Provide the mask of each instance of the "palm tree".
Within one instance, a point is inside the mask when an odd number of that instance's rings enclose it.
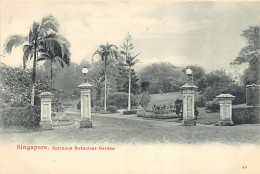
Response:
[[[131,51],[134,47],[132,41],[131,43],[132,38],[130,34],[128,32],[125,39],[126,41],[127,42],[122,44],[124,45],[120,47],[124,50],[119,53],[123,54],[125,57],[126,64],[129,68],[129,83],[128,87],[129,85],[128,92],[129,93],[128,100],[128,111],[132,110],[131,109],[131,77],[132,67],[139,61],[134,59],[140,54],[138,53],[137,55],[133,56],[132,57]]]
[[[109,44],[108,41],[106,45],[100,45],[98,50],[96,50],[92,57],[94,57],[96,54],[100,56],[102,61],[104,62],[104,67],[105,83],[105,92],[104,96],[105,94],[104,103],[104,109],[106,112],[106,106],[107,90],[107,81],[106,83],[107,79],[107,66],[109,63],[108,59],[111,58],[109,59],[116,58],[117,60],[117,50],[116,52],[117,46],[113,45],[114,44]]]
[[[24,51],[23,60],[23,64],[24,70],[26,67],[26,63],[30,57],[31,60],[33,57],[33,61],[32,82],[32,88],[31,101],[31,105],[34,105],[35,88],[36,76],[36,67],[38,51],[41,47],[42,43],[47,43],[51,46],[51,43],[59,43],[57,39],[51,37],[52,33],[50,35],[50,32],[58,32],[59,24],[57,20],[52,16],[51,15],[49,16],[43,17],[41,22],[34,22],[31,28],[30,27],[29,35],[27,36],[17,35],[13,35],[8,38],[4,46],[6,52],[9,54],[12,52],[12,48],[17,46],[24,45],[23,46],[23,53]],[[28,44],[22,45],[26,42]]]
[[[51,83],[52,85],[53,71],[53,62],[54,64],[57,60],[58,61],[63,69],[65,63],[68,67],[70,64],[70,52],[69,50],[70,44],[67,39],[60,35],[52,34],[51,38],[54,38],[58,41],[56,42],[45,42],[41,43],[41,46],[42,48],[38,50],[40,54],[38,57],[37,61],[43,61],[47,60],[51,62]]]

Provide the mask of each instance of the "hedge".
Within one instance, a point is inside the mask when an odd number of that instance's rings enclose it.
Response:
[[[135,110],[131,110],[129,111],[123,111],[123,115],[128,115],[137,114],[137,111]]]
[[[236,124],[255,124],[260,123],[259,107],[240,107],[238,108],[233,108],[232,111],[232,119],[235,125]]]
[[[116,92],[114,93],[110,93],[107,97],[107,105],[114,106],[115,106],[119,109],[127,108],[128,106],[128,93],[120,92]],[[131,95],[131,106],[133,107],[137,107],[138,105],[138,101],[137,97],[132,94]]]
[[[207,101],[205,106],[206,110],[208,110],[212,112],[216,112],[220,110],[220,105],[218,101]]]
[[[1,114],[0,121],[1,125],[6,126],[13,126],[32,127],[37,127],[39,126],[40,118],[40,107],[38,106],[34,106],[28,105],[30,106],[22,107],[12,107],[1,110]]]

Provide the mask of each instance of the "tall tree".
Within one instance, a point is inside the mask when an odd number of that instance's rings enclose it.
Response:
[[[260,26],[250,26],[248,29],[244,30],[242,34],[240,35],[247,39],[247,46],[246,46],[242,49],[241,50],[238,57],[234,58],[236,59],[230,64],[237,64],[248,63],[249,65],[247,70],[245,70],[244,75],[244,81],[245,85],[255,83],[259,83],[259,72],[260,64],[259,66],[260,54]]]
[[[13,35],[8,38],[4,46],[6,52],[9,54],[12,52],[12,48],[18,46],[23,45],[23,51],[24,53],[23,58],[23,62],[24,70],[26,67],[26,63],[30,57],[31,60],[33,57],[33,61],[32,82],[32,88],[31,101],[31,105],[34,105],[35,90],[36,74],[36,68],[38,51],[41,47],[43,42],[44,43],[51,45],[51,43],[56,44],[62,47],[62,46],[56,38],[52,38],[51,36],[53,32],[58,32],[59,24],[57,20],[52,16],[51,15],[49,16],[43,17],[41,22],[34,22],[31,28],[30,29],[28,36],[17,35]],[[26,42],[28,43],[24,45],[25,41]],[[60,48],[63,50],[65,49]]]
[[[61,35],[52,34],[50,37],[57,39],[57,40],[59,44],[51,42],[43,42],[41,45],[42,48],[38,50],[40,54],[39,55],[37,61],[44,61],[46,60],[51,62],[51,83],[52,85],[53,73],[53,63],[58,62],[59,62],[62,68],[64,67],[64,65],[65,63],[68,67],[70,64],[70,49],[69,51],[70,44],[66,38]]]
[[[106,112],[106,107],[107,91],[107,67],[110,62],[109,60],[112,59],[117,59],[118,54],[117,51],[117,46],[116,46],[112,44],[109,44],[108,41],[106,45],[100,45],[98,49],[99,50],[96,50],[92,57],[94,57],[96,54],[100,56],[101,59],[104,63],[104,69],[105,83],[105,87],[104,92],[105,90],[104,99],[104,109]]]
[[[129,87],[129,82],[128,69],[125,65],[125,63],[119,62],[117,66],[118,70],[116,81],[116,87],[118,92],[124,92],[128,93]],[[134,70],[135,69],[132,69],[131,76],[131,92],[135,94],[137,94],[139,91],[138,78]]]
[[[125,39],[125,43],[124,41],[123,46],[121,46],[122,50],[120,53],[125,57],[126,64],[129,68],[128,73],[129,82],[128,87],[129,87],[128,92],[129,93],[128,100],[128,111],[132,110],[131,109],[131,78],[132,68],[137,62],[136,57],[140,54],[133,55],[132,49],[133,51],[134,47],[134,46],[132,42],[132,36],[128,33],[127,32]]]

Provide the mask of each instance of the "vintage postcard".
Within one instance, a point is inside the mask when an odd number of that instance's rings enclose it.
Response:
[[[129,174],[144,173],[201,173],[218,173],[255,174],[260,172],[260,130],[259,97],[260,86],[259,73],[260,47],[260,1],[168,1],[158,0],[154,1],[78,0],[37,1],[29,0],[0,0],[0,7],[0,174],[24,173],[28,174],[43,173],[55,174],[86,173],[125,173]]]

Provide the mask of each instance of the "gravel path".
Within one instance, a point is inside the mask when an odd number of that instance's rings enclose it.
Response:
[[[38,130],[34,132],[20,133],[1,133],[1,141],[10,143],[37,144],[82,143],[82,144],[87,143],[93,144],[108,143],[133,144],[140,143],[144,144],[151,143],[181,143],[190,144],[213,143],[217,142],[234,145],[244,144],[242,143],[251,144],[260,144],[260,124],[250,125],[228,126],[224,127],[209,125],[200,125],[193,127],[184,127],[174,122],[161,121],[138,118],[134,115],[124,116],[119,114],[107,115],[95,115],[94,113],[92,117],[93,121],[93,128],[76,128],[75,124],[67,127],[57,127],[53,130]],[[74,120],[78,120],[77,115]]]

